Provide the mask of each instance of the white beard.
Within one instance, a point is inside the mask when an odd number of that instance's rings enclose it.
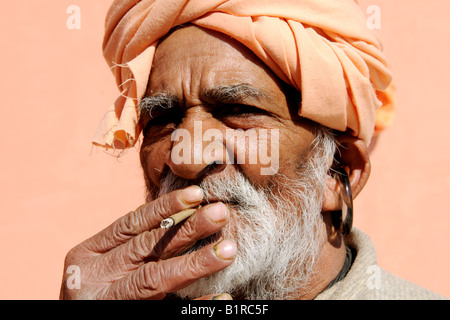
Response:
[[[203,246],[209,241],[215,241],[219,239],[233,239],[237,245],[237,255],[234,262],[228,267],[213,275],[201,279],[176,293],[182,298],[193,298],[216,293],[228,293],[248,299],[262,300],[267,299],[288,299],[307,294],[309,281],[314,272],[318,257],[325,240],[322,225],[322,200],[330,158],[334,153],[334,147],[328,148],[319,147],[309,158],[307,162],[303,164],[299,177],[294,180],[278,175],[273,179],[274,185],[266,190],[255,188],[242,173],[238,172],[235,176],[207,179],[200,183],[200,187],[204,190],[206,199],[221,199],[229,202],[232,225],[228,224],[217,236],[200,241],[186,253],[192,252]],[[186,184],[171,173],[161,183],[160,195]]]

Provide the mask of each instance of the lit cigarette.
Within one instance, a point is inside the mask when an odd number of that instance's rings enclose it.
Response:
[[[170,228],[175,225],[176,225],[181,222],[193,215],[197,210],[201,208],[201,206],[197,206],[199,207],[191,209],[186,209],[177,213],[173,215],[168,218],[161,221],[160,226],[162,229],[166,229]]]

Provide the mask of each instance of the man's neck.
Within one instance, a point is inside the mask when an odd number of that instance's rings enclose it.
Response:
[[[323,223],[322,225],[323,231],[326,235],[324,244],[321,250],[314,273],[309,281],[310,285],[299,293],[294,299],[309,300],[313,299],[333,282],[342,270],[346,260],[347,252],[342,234],[332,226],[331,217],[331,213],[323,213]]]

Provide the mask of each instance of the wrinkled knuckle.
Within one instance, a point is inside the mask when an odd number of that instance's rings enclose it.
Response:
[[[124,238],[135,235],[137,231],[137,227],[140,223],[140,219],[138,214],[134,211],[133,211],[118,220],[118,222],[114,231],[116,235],[116,236],[121,237],[125,237]]]
[[[169,211],[171,206],[170,207],[171,202],[170,197],[168,194],[166,194],[155,200],[154,204],[153,209],[156,214],[161,215]]]
[[[154,271],[154,268],[144,268],[144,272],[142,272],[142,286],[148,291],[155,291],[158,289],[159,285],[159,280],[158,273]]]
[[[154,263],[150,263],[145,266],[141,271],[135,281],[134,287],[136,288],[137,295],[142,298],[146,298],[151,297],[156,299],[159,298],[163,298],[165,295],[165,293],[161,291],[161,277],[159,273],[155,270]]]
[[[130,259],[132,263],[137,264],[141,263],[145,258],[149,256],[153,249],[154,237],[152,232],[147,231],[132,239],[132,249],[130,253]]]
[[[195,275],[201,273],[202,273],[202,271],[207,269],[209,265],[209,260],[205,255],[201,254],[197,254],[187,261],[185,268],[186,273],[190,274],[191,275]]]
[[[183,226],[181,230],[180,237],[185,241],[191,240],[196,238],[198,235],[198,230],[194,222],[195,220],[191,221],[187,222],[189,223],[184,223]]]

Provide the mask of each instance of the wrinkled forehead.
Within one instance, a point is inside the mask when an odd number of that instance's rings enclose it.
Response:
[[[282,81],[251,51],[246,47],[231,37],[218,32],[191,25],[187,25],[172,31],[160,41],[156,49],[149,81],[149,90],[146,94],[151,94],[155,92],[168,92],[178,94],[172,91],[180,84],[185,90],[188,85],[192,89],[202,89],[224,85],[244,83],[254,86],[261,90],[265,91],[269,94],[283,89]]]

